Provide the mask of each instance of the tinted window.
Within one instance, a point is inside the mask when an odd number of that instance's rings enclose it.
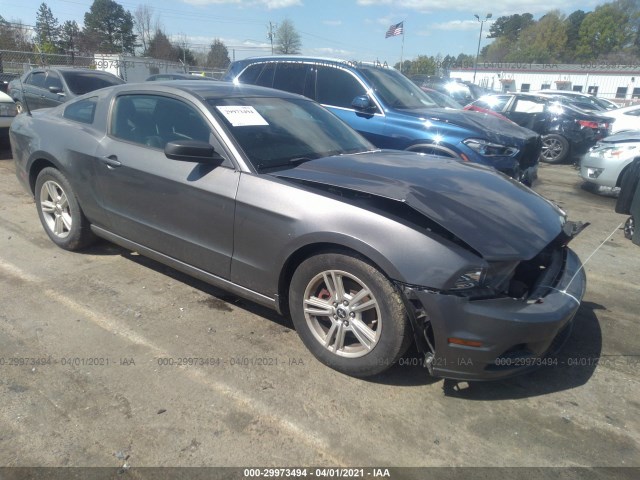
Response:
[[[394,69],[378,67],[367,67],[358,67],[358,72],[365,77],[378,96],[389,106],[394,108],[403,109],[434,108],[438,105],[421,91],[422,90],[404,76]]]
[[[77,71],[64,71],[66,72],[61,72],[71,92],[76,95],[81,95],[101,88],[124,83],[122,80],[114,76],[106,75],[95,72]]]
[[[258,77],[262,71],[264,64],[256,64],[250,66],[244,70],[238,78],[241,83],[252,84],[256,84]]]
[[[152,147],[163,149],[168,142],[183,139],[210,142],[210,129],[206,121],[197,110],[184,102],[171,98],[153,95],[124,95],[117,97],[111,120],[111,134],[115,137]]]
[[[270,88],[273,87],[273,83],[275,70],[275,63],[268,63],[263,65],[260,73],[257,78],[255,82],[256,85],[268,87]]]
[[[309,66],[301,63],[286,62],[282,62],[277,64],[275,73],[273,86],[278,89],[297,94],[303,95],[304,93],[307,74],[309,70]]]
[[[93,123],[97,100],[96,96],[91,98],[71,103],[65,108],[63,116],[68,119],[79,122],[89,124]]]
[[[229,129],[253,165],[258,169],[295,166],[298,162],[312,160],[317,158],[345,153],[353,153],[374,150],[374,146],[332,114],[317,104],[306,99],[290,99],[262,97],[251,97],[247,98],[219,98],[209,100],[213,111]]]
[[[47,88],[54,87],[62,91],[63,89],[61,81],[58,75],[54,72],[47,72],[47,74],[45,80],[44,88]]]
[[[317,68],[316,99],[319,103],[339,107],[350,108],[355,97],[367,94],[364,88],[353,75],[346,71],[336,68],[322,66]]]
[[[25,83],[41,88],[44,88],[46,77],[46,76],[45,72],[34,72],[26,79]]]

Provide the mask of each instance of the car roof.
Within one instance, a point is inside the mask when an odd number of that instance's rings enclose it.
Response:
[[[205,82],[198,80],[169,80],[164,81],[137,83],[125,84],[108,88],[113,88],[119,93],[123,93],[128,91],[143,92],[172,92],[181,91],[195,95],[204,99],[210,99],[245,96],[306,99],[306,97],[279,90],[264,87],[245,84],[235,84],[231,82],[217,81],[214,80]]]
[[[336,58],[324,57],[317,57],[294,55],[274,55],[272,56],[262,56],[250,57],[242,60],[238,60],[231,63],[234,64],[249,65],[253,63],[285,61],[290,62],[296,62],[321,63],[329,65],[356,69],[360,67],[380,66],[383,65],[391,70],[395,70],[392,65],[387,65],[374,62],[367,62],[353,61]]]

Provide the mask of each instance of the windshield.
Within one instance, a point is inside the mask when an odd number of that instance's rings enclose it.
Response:
[[[114,76],[95,72],[73,71],[66,71],[61,73],[65,80],[70,91],[76,95],[80,95],[103,88],[124,83],[122,80]]]
[[[367,79],[370,85],[383,102],[388,106],[393,108],[404,109],[437,108],[439,104],[430,97],[406,77],[395,70],[387,68],[362,66],[358,68],[358,72]]]
[[[229,129],[255,168],[259,170],[293,165],[318,158],[347,153],[357,153],[374,150],[374,146],[332,114],[319,105],[309,100],[268,97],[236,97],[208,99],[213,111]]]

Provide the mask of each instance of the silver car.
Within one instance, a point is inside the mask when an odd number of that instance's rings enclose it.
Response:
[[[297,95],[259,87],[197,81],[174,81],[124,85],[96,91],[55,108],[17,116],[10,131],[18,179],[33,196],[44,231],[54,243],[68,250],[81,249],[101,237],[289,316],[303,342],[320,361],[351,376],[369,376],[386,370],[415,342],[429,371],[438,376],[466,379],[503,378],[543,364],[544,357],[566,338],[585,291],[586,279],[580,260],[567,245],[578,229],[559,208],[524,186],[488,167],[407,151],[381,151],[317,103]]]
[[[640,131],[628,131],[609,136],[601,140],[584,155],[580,162],[580,176],[588,183],[598,186],[615,188],[620,186],[624,171],[636,157],[640,156]]]

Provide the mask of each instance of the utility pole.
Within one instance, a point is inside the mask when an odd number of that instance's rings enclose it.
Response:
[[[273,23],[270,20],[269,22],[267,38],[270,40],[271,46],[271,52],[272,56],[274,53],[274,49],[273,45],[275,33],[274,34],[274,29],[277,28],[277,24]]]

